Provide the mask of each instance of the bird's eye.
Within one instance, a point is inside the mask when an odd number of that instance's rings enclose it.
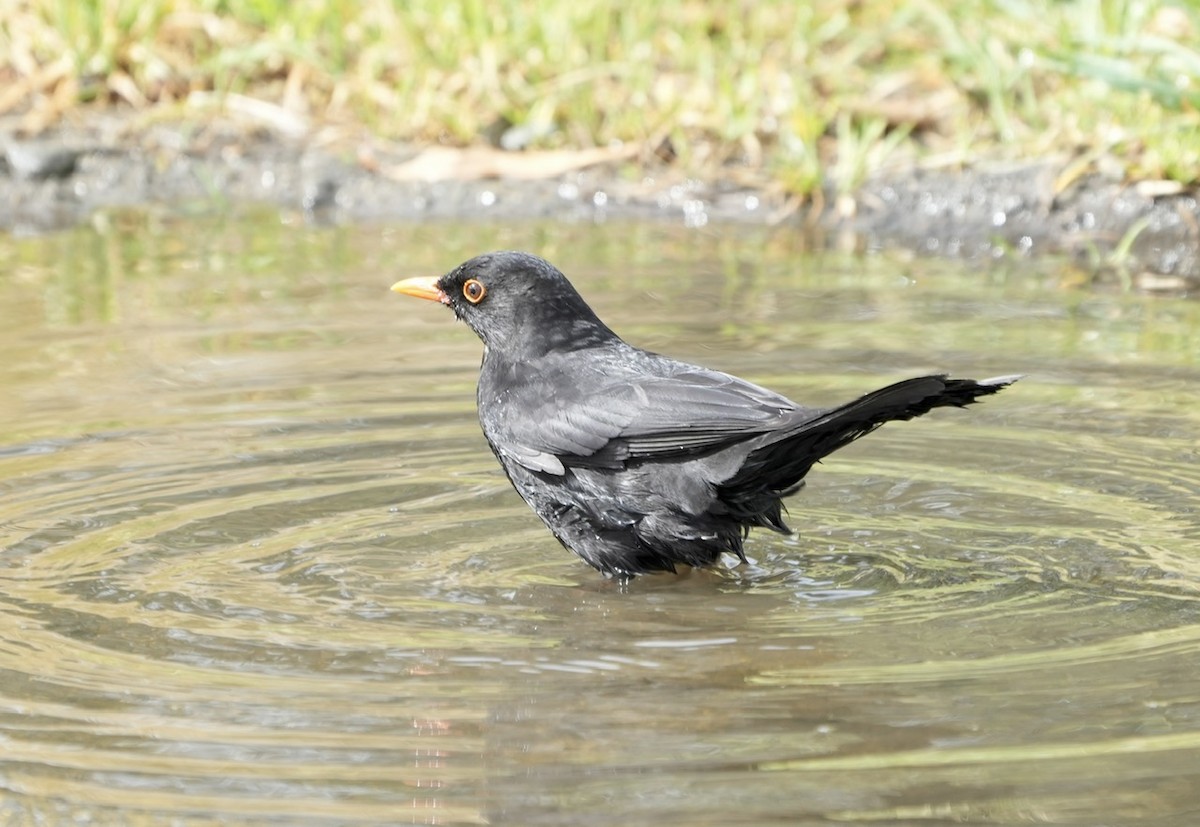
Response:
[[[486,288],[481,282],[475,279],[469,279],[463,283],[462,291],[465,298],[472,304],[477,304],[482,301],[486,294]]]

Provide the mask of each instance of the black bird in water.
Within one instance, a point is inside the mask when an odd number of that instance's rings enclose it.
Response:
[[[904,380],[832,409],[809,408],[737,377],[648,352],[626,343],[601,321],[560,271],[540,257],[520,252],[494,252],[471,259],[440,278],[411,278],[393,285],[394,291],[448,305],[486,345],[476,394],[483,433],[514,487],[563,545],[605,574],[624,577],[691,566],[711,566],[726,552],[745,560],[742,543],[752,526],[790,533],[781,516],[782,498],[798,491],[815,462],[889,421],[912,419],[940,406],[964,406],[1005,387],[1020,377],[1008,376],[979,381],[934,375]]]

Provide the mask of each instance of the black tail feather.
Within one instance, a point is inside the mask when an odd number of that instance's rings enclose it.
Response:
[[[748,521],[761,525],[765,509],[768,515],[767,524],[780,522],[777,511],[771,515],[769,504],[798,485],[816,462],[890,421],[914,419],[937,407],[952,406],[962,407],[1001,390],[1023,377],[1012,375],[982,380],[952,379],[944,375],[933,375],[905,380],[870,393],[848,404],[816,414],[754,451],[735,475],[721,484],[722,498],[731,503],[739,503]]]

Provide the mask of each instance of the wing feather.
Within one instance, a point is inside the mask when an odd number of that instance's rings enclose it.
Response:
[[[663,364],[676,369],[657,374],[626,373],[624,380],[604,377],[590,383],[550,382],[517,384],[513,387],[527,394],[530,387],[574,389],[569,399],[552,393],[531,403],[510,399],[513,415],[505,415],[504,406],[498,406],[495,417],[498,440],[512,459],[533,470],[561,474],[566,465],[617,467],[631,460],[693,456],[773,430],[795,417],[799,407],[778,394],[723,373],[665,360]],[[521,410],[532,411],[532,415],[514,415]]]

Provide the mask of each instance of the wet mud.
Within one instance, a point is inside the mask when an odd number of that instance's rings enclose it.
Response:
[[[680,221],[690,226],[734,222],[780,225],[811,234],[820,242],[907,249],[921,254],[981,259],[1068,256],[1098,281],[1113,277],[1139,289],[1184,292],[1200,289],[1200,204],[1196,193],[1169,182],[1127,182],[1117,174],[1063,159],[949,170],[913,170],[874,177],[851,196],[828,193],[820,204],[798,205],[777,188],[739,185],[734,178],[684,179],[668,165],[635,177],[614,163],[578,167],[543,178],[530,177],[531,159],[523,156],[519,178],[505,176],[503,163],[459,172],[443,157],[427,177],[412,163],[418,152],[404,147],[314,139],[297,140],[239,127],[163,125],[133,130],[115,119],[30,138],[0,123],[0,230],[18,234],[47,232],[83,221],[97,210],[154,206],[230,208],[250,204],[270,204],[328,222],[530,219],[600,220],[611,218]]]

